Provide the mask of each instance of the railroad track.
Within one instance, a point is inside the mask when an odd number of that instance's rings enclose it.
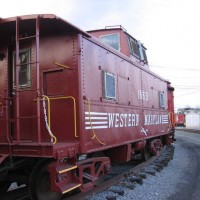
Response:
[[[131,168],[119,174],[114,176],[92,190],[85,193],[79,193],[74,195],[63,197],[62,200],[82,200],[86,198],[88,198],[95,194],[102,192],[104,193],[105,199],[116,199],[115,194],[119,195],[123,195],[124,193],[123,189],[119,190],[111,186],[116,185],[118,185],[125,188],[134,189],[136,183],[137,184],[141,184],[143,183],[143,179],[146,178],[147,173],[155,176],[156,172],[160,172],[168,163],[173,157],[174,150],[174,146],[166,146],[162,151],[160,155],[161,156],[154,156],[150,158],[150,159],[146,161],[136,165],[134,162]]]
[[[138,164],[138,162],[130,162],[123,165],[118,165],[114,166],[112,171],[110,175],[105,178],[108,179],[96,187],[92,190],[85,193],[76,193],[68,195],[63,196],[61,200],[82,200],[90,197],[95,194],[100,193],[104,193],[105,199],[116,199],[116,195],[124,195],[124,189],[116,189],[115,186],[120,186],[121,188],[125,188],[134,189],[136,184],[142,184],[144,179],[145,179],[147,174],[155,175],[156,173],[161,171],[168,163],[173,157],[174,147],[172,146],[168,146],[164,148],[159,156],[153,156],[148,160],[144,162]],[[1,195],[1,200],[30,200],[28,193],[28,189],[26,187],[8,192],[2,196]]]

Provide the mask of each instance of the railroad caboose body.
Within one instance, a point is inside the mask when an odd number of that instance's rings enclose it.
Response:
[[[30,187],[30,194],[34,200],[41,200],[45,194],[47,199],[59,199],[61,193],[66,193],[77,188],[85,191],[92,188],[99,177],[109,172],[110,168],[110,161],[129,161],[134,154],[142,151],[144,156],[146,151],[155,154],[161,149],[163,145],[171,143],[174,125],[173,120],[173,89],[168,82],[149,70],[144,46],[132,37],[121,27],[89,32],[85,32],[65,21],[53,15],[31,15],[0,20],[0,155],[0,184],[11,183],[15,177],[18,183],[26,182]],[[48,189],[44,179],[50,182]],[[110,43],[111,47],[104,43]]]
[[[176,113],[175,116],[175,126],[185,126],[185,114],[180,114]]]

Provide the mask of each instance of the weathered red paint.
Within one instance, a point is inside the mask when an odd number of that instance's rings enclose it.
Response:
[[[136,63],[139,63],[139,66],[142,66],[144,68],[149,69],[149,66],[145,63],[141,61],[138,57],[132,55],[129,49],[129,46],[127,38],[131,37],[132,38],[134,37],[130,36],[124,28],[120,26],[113,27],[109,28],[101,29],[89,31],[87,32],[89,33],[93,36],[99,39],[102,36],[115,34],[119,34],[120,46],[120,52],[125,55],[130,59]]]
[[[116,160],[118,155],[114,151],[121,152],[118,158],[122,161],[128,161],[135,152],[144,148],[147,142],[155,138],[169,137],[173,131],[173,90],[169,83],[149,70],[148,65],[130,54],[127,43],[128,34],[121,29],[94,31],[90,32],[92,35],[81,30],[69,23],[53,15],[32,15],[0,20],[0,53],[5,56],[0,62],[0,151],[2,163],[7,156],[19,157],[52,158],[65,164],[65,158],[72,159],[74,164],[81,170],[79,179],[80,183],[84,176],[83,172],[84,168],[83,164],[88,161],[76,162],[77,156],[101,151],[110,156],[112,160]],[[13,78],[14,74],[12,65],[14,61],[13,51],[18,59],[21,49],[30,49],[30,59],[31,71],[30,76],[31,82],[29,87],[20,87],[18,72],[15,76],[17,86],[13,87]],[[114,74],[116,78],[116,99],[112,101],[104,98],[103,72]],[[120,41],[121,53],[102,43],[91,35],[98,36],[105,33],[116,33],[120,33]],[[110,159],[97,157],[92,159],[93,163],[102,162],[101,172],[106,173],[106,166],[110,166]],[[44,113],[44,107],[48,110],[50,105],[50,128],[55,137],[51,138],[47,129]],[[52,184],[56,175],[56,163],[49,166]],[[52,185],[52,191],[62,191],[61,186]],[[160,106],[159,94],[161,93],[165,105]],[[14,68],[19,69],[20,64],[17,58]],[[99,174],[89,174],[97,179]],[[91,163],[90,167],[93,172],[95,167]],[[70,176],[73,181],[76,179]],[[50,104],[46,100],[49,99]]]
[[[19,143],[23,141],[24,146],[30,143],[46,143],[51,145],[49,136],[45,127],[43,117],[42,103],[40,102],[40,110],[38,110],[36,99],[44,94],[51,97],[66,96],[73,96],[77,101],[77,129],[78,137],[74,138],[74,119],[73,106],[71,100],[64,100],[60,99],[51,101],[51,116],[52,132],[56,134],[58,142],[63,144],[74,143],[79,141],[82,145],[79,153],[83,153],[106,149],[115,146],[123,145],[130,142],[165,134],[168,128],[168,124],[148,127],[148,137],[141,133],[141,125],[145,128],[144,121],[144,115],[168,115],[167,104],[164,109],[160,109],[157,96],[159,91],[167,91],[167,82],[142,67],[144,66],[139,67],[119,53],[108,49],[100,47],[96,40],[90,38],[88,34],[81,35],[77,35],[80,31],[59,19],[55,18],[33,16],[28,19],[30,23],[27,30],[27,20],[21,18],[17,18],[17,25],[19,34],[23,31],[32,31],[25,34],[31,35],[36,25],[37,34],[39,34],[39,20],[40,22],[40,42],[34,38],[22,44],[21,48],[30,47],[32,51],[32,63],[36,60],[36,64],[32,64],[32,88],[25,89],[15,88],[19,91],[15,98],[10,88],[9,83],[11,76],[7,81],[8,74],[5,72],[1,80],[1,94],[6,101],[10,101],[5,97],[11,98],[16,108],[17,113],[14,118],[11,115],[9,120],[13,123],[19,124],[20,128],[16,125],[16,130],[11,137],[15,145],[15,138]],[[102,130],[95,130],[97,136],[106,145],[102,145],[95,139],[91,139],[93,136],[93,131],[85,129],[85,114],[88,110],[88,102],[87,98],[90,98],[92,112],[103,112],[110,113],[109,117],[116,121],[109,124],[110,128]],[[113,102],[103,99],[102,92],[102,71],[104,70],[117,75],[117,100]],[[14,30],[15,26],[13,23],[16,19],[10,20],[6,23],[2,23],[2,33],[4,37],[10,36],[7,40],[11,43],[11,37],[15,34]],[[139,115],[139,124],[130,128],[131,118],[128,116],[132,114]],[[117,129],[116,120],[117,115],[124,114],[123,127]],[[148,100],[138,99],[138,92],[148,93]],[[10,27],[13,31],[5,36],[6,26]],[[48,26],[57,26],[57,30],[50,31]],[[68,69],[54,64],[56,62],[69,67]],[[125,50],[125,40],[121,39],[122,43],[121,47]],[[9,56],[6,51],[7,47],[5,43],[4,50],[9,62]],[[4,63],[4,70],[7,71],[10,66]],[[7,121],[5,120],[0,121],[5,128]],[[3,134],[8,135],[11,133],[3,131]],[[41,129],[35,128],[41,123]],[[165,93],[165,101],[167,101],[167,93]],[[38,63],[39,61],[40,71],[38,72]],[[125,33],[120,30],[120,35]],[[3,113],[9,112],[9,108]],[[41,135],[37,132],[41,130]],[[13,51],[13,48],[7,50]]]
[[[185,115],[183,114],[175,114],[175,125],[178,126],[185,126]]]

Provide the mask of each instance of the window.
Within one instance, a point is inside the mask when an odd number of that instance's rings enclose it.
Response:
[[[120,49],[119,34],[111,34],[113,35],[109,35],[101,36],[100,39],[101,41],[109,45],[117,50],[121,50]]]
[[[30,49],[19,50],[19,65],[20,63],[19,72],[19,86],[24,87],[29,87],[31,86],[31,82],[30,77],[31,79],[30,68]],[[13,55],[13,85],[16,86],[16,56],[16,52],[14,52]]]
[[[129,44],[130,48],[129,46],[130,50],[130,53],[136,55],[134,56],[140,57],[139,46],[137,42],[138,41],[136,41],[131,38],[129,38]]]
[[[104,96],[106,99],[110,99],[115,100],[116,98],[116,79],[115,75],[114,75],[110,73],[104,72]]]
[[[148,63],[146,54],[146,50],[145,47],[141,46],[142,50],[142,60],[146,63]]]
[[[138,58],[146,63],[148,63],[146,53],[146,49],[141,43],[141,42],[134,39],[130,37],[128,37],[129,45],[130,53],[134,55]]]
[[[160,107],[163,108],[165,107],[164,100],[164,92],[160,92],[159,95],[159,97]]]

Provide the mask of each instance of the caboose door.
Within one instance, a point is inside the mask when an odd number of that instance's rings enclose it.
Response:
[[[10,123],[10,134],[13,140],[22,141],[33,142],[35,135],[34,124],[36,124],[36,103],[34,100],[36,97],[36,93],[33,88],[35,84],[33,80],[34,80],[34,66],[31,62],[31,49],[30,45],[23,45],[19,50],[16,56],[16,49],[12,48],[10,52],[10,59],[9,71],[10,69],[9,78],[9,96],[11,100],[10,103],[10,109],[9,113]],[[15,60],[18,56],[18,61]]]

